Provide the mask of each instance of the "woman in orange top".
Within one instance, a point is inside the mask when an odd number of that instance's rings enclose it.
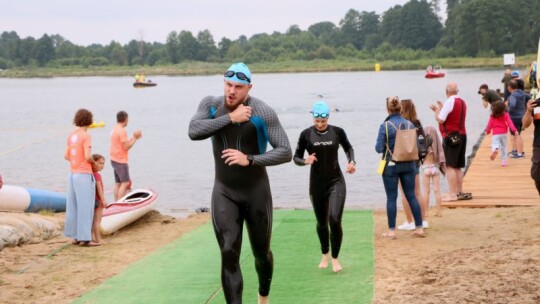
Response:
[[[88,127],[93,123],[93,116],[91,112],[85,109],[79,109],[75,115],[73,122],[77,128],[70,134],[67,140],[67,145],[65,153],[65,159],[70,162],[70,173],[68,179],[66,214],[64,232],[65,236],[69,237],[74,239],[73,244],[88,246],[96,246],[100,244],[92,242],[92,228],[95,198],[95,182],[92,168],[95,164],[91,152],[91,136],[87,132]]]

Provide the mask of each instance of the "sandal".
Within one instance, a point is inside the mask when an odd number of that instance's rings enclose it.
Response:
[[[474,197],[472,197],[472,193],[463,193],[461,192],[457,194],[458,201],[459,200],[470,200]]]

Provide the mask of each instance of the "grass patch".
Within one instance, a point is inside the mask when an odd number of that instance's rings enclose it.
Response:
[[[55,214],[54,210],[48,209],[44,210],[40,210],[38,213],[39,215],[46,216],[54,216]]]
[[[356,71],[373,71],[375,63],[379,63],[382,70],[424,70],[426,66],[438,64],[446,69],[469,68],[503,68],[502,58],[478,58],[462,57],[460,58],[428,58],[409,60],[387,60],[377,61],[373,59],[342,58],[331,60],[313,60],[309,61],[299,60],[294,60],[274,62],[249,63],[250,68],[256,73],[292,73],[315,72]],[[0,77],[9,78],[48,77],[63,77],[106,76],[116,77],[121,76],[132,76],[143,71],[147,75],[191,76],[196,75],[211,75],[222,74],[231,63],[219,63],[186,61],[178,64],[151,66],[96,66],[86,67],[81,65],[77,66],[53,67],[29,67],[0,70]],[[517,64],[514,68],[521,69],[527,68],[529,63],[537,58],[535,54],[519,56],[516,59]]]

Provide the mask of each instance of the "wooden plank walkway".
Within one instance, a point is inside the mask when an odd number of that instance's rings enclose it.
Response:
[[[442,205],[448,207],[491,207],[514,206],[540,206],[540,198],[533,181],[530,176],[532,149],[533,125],[521,133],[524,142],[525,158],[515,159],[508,158],[508,167],[501,167],[500,155],[493,161],[490,160],[491,150],[491,135],[485,137],[478,150],[465,176],[463,188],[465,192],[472,192],[473,196],[473,200],[468,200],[442,203]],[[510,150],[510,143],[508,140],[508,150]]]

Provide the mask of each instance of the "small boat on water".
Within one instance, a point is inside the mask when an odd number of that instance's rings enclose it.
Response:
[[[150,81],[147,81],[143,82],[134,82],[133,85],[135,88],[139,88],[150,87],[157,86],[157,83],[154,83]]]
[[[135,221],[153,209],[157,201],[158,195],[156,192],[148,189],[137,189],[132,191],[116,202],[111,204],[104,209],[100,228],[102,235],[108,235],[113,233]]]
[[[0,211],[17,212],[38,212],[43,210],[47,210],[55,212],[64,212],[66,209],[66,194],[62,193],[45,190],[25,188],[17,186],[8,185],[4,185],[0,190]]]
[[[431,65],[427,67],[426,71],[425,78],[429,79],[436,78],[440,78],[445,77],[445,74],[441,67],[437,65],[438,66],[432,67]]]

